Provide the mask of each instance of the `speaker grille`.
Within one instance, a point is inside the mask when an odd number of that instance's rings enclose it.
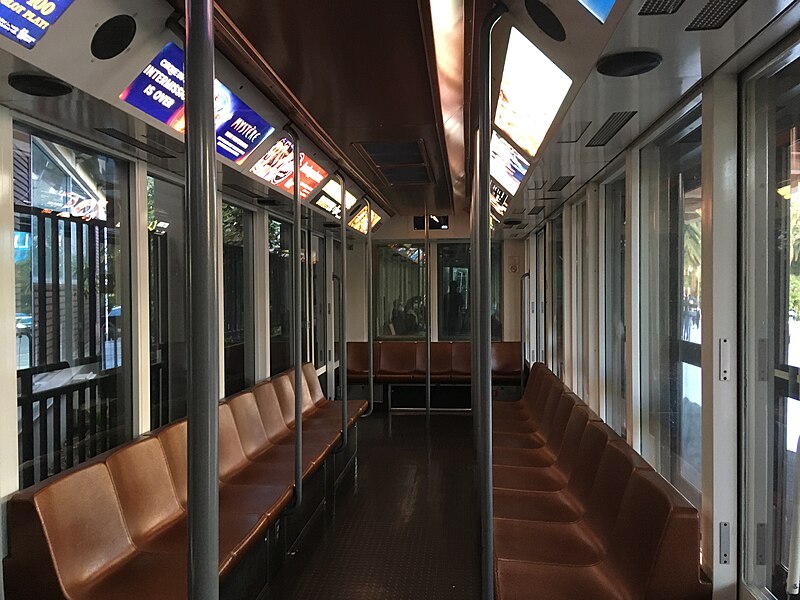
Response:
[[[677,12],[684,2],[684,0],[646,0],[638,14],[642,16],[663,15],[673,14]]]
[[[747,0],[710,0],[703,8],[686,29],[686,31],[698,31],[715,30],[721,28]]]
[[[570,175],[571,176],[561,176],[556,179],[551,186],[548,191],[554,192],[558,192],[562,190],[570,183],[574,176]]]

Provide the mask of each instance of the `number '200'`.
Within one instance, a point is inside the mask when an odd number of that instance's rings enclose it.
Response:
[[[45,16],[51,14],[56,8],[55,3],[47,0],[28,0],[27,4]]]

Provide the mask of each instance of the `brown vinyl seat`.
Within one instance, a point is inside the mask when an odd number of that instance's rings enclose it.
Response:
[[[451,382],[459,384],[471,383],[472,379],[472,366],[471,343],[463,341],[452,342],[451,352],[452,358]]]
[[[335,420],[341,431],[341,405],[326,398],[321,388],[316,371],[311,363],[305,363],[302,368],[303,374],[303,394],[309,397],[317,409],[312,415],[318,419]],[[352,427],[355,423],[366,411],[368,407],[368,400],[348,400],[348,427]],[[293,387],[294,385],[293,369],[288,372]]]
[[[364,384],[368,382],[368,342],[348,342],[347,367],[348,372],[347,379],[349,384]],[[373,343],[373,369],[376,371],[380,364],[381,343]]]
[[[529,598],[531,589],[537,589],[550,600],[572,600],[576,598],[589,598],[600,600],[705,600],[711,598],[711,587],[702,577],[699,570],[699,521],[697,511],[671,486],[658,474],[650,470],[634,470],[623,496],[616,521],[607,541],[608,552],[601,558],[589,565],[576,565],[496,559],[496,597],[500,600],[513,600]]]
[[[496,384],[519,384],[522,371],[521,343],[517,342],[492,342],[491,349],[492,382]]]
[[[441,341],[437,342],[431,342],[430,349],[430,378],[432,383],[442,384],[443,383],[450,383],[452,367],[452,342]],[[416,342],[416,365],[414,373],[414,381],[420,383],[426,382],[426,353],[427,351],[425,342]]]
[[[412,383],[416,364],[416,350],[414,342],[396,341],[379,342],[381,347],[378,365],[375,375],[376,383]]]

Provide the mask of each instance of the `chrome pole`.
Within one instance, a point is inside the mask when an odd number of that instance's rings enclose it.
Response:
[[[290,137],[293,144],[293,176],[294,180],[293,197],[293,215],[294,219],[293,254],[292,268],[293,274],[293,309],[292,313],[294,346],[294,386],[295,420],[295,495],[292,509],[297,508],[301,505],[303,497],[303,422],[302,389],[303,378],[302,365],[303,358],[302,353],[302,310],[303,306],[302,287],[302,243],[301,233],[302,223],[301,216],[302,208],[300,200],[300,138],[291,127],[287,126],[285,130]]]
[[[219,264],[217,250],[220,222],[220,205],[216,190],[216,148],[213,98],[214,70],[213,4],[211,0],[186,0],[185,82],[187,203],[190,217],[189,253],[190,307],[189,312],[190,340],[190,401],[187,406],[188,502],[188,592],[191,600],[216,600],[219,596],[218,406],[220,391],[219,366],[220,355],[218,321]]]
[[[425,283],[426,311],[426,378],[425,382],[426,390],[426,423],[430,425],[431,407],[431,267],[430,240],[429,215],[426,206],[425,215],[425,261],[426,267],[425,271],[426,279]]]
[[[526,346],[526,327],[527,315],[525,295],[525,288],[523,283],[526,279],[530,280],[530,272],[527,272],[520,277],[520,333],[521,355],[521,367],[520,382],[521,394],[524,389],[525,385]]]
[[[489,159],[491,127],[491,37],[494,25],[508,9],[499,1],[486,17],[481,29],[480,61],[479,154],[478,165],[479,169],[477,201],[478,213],[471,223],[476,230],[477,251],[476,264],[477,301],[473,321],[477,326],[473,331],[473,337],[477,342],[477,373],[478,391],[477,400],[481,405],[480,415],[481,419],[482,453],[480,466],[482,488],[483,596],[485,600],[492,600],[494,595],[493,540],[493,523],[492,434],[491,332],[491,265],[490,254],[491,234]]]
[[[347,331],[346,304],[347,300],[346,283],[347,221],[346,191],[344,178],[338,171],[335,176],[340,185],[341,227],[341,268],[340,291],[340,359],[341,401],[341,413],[342,439],[339,451],[343,450],[348,444],[348,400],[347,377]]]
[[[368,365],[368,394],[369,408],[361,417],[367,417],[373,414],[374,407],[374,329],[372,273],[373,262],[372,261],[373,246],[372,237],[372,211],[370,199],[364,198],[368,209],[367,244],[366,271],[367,319]]]

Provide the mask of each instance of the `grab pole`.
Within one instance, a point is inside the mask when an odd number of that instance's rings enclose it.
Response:
[[[373,304],[372,270],[373,266],[372,257],[373,250],[372,231],[372,205],[369,199],[365,197],[366,206],[368,210],[366,271],[367,319],[368,366],[368,394],[369,408],[361,417],[368,417],[372,415],[374,408],[374,349]]]

